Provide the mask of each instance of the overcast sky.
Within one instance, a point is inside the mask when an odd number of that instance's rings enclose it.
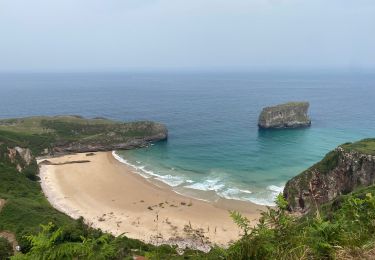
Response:
[[[286,69],[375,69],[375,0],[0,0],[0,71],[115,71],[138,70],[249,70]]]

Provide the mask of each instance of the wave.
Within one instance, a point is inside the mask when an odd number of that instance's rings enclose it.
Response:
[[[120,156],[114,151],[112,151],[112,154],[114,158],[120,162],[125,164],[135,169],[137,173],[143,177],[148,179],[151,178],[161,181],[166,184],[170,186],[175,187],[185,183],[185,179],[181,177],[177,176],[167,175],[162,175],[158,174],[151,170],[147,170],[143,165],[138,166],[130,163],[126,160]],[[140,162],[136,160],[136,163],[140,164]]]
[[[282,193],[284,188],[284,187],[273,185],[271,185],[267,187],[267,190],[269,190],[273,192]]]
[[[185,178],[181,176],[166,174],[167,175],[158,174],[151,170],[146,169],[146,166],[142,165],[140,161],[136,161],[137,165],[131,163],[117,154],[116,151],[112,151],[113,157],[120,162],[125,164],[135,169],[138,174],[145,178],[149,179],[151,178],[162,182],[172,187],[178,187],[184,189],[190,189],[202,191],[213,191],[221,198],[237,200],[251,202],[260,205],[273,206],[275,205],[274,201],[277,195],[283,191],[283,186],[269,185],[266,189],[261,192],[253,192],[249,190],[236,187],[227,183],[222,179],[218,178],[206,179],[200,182]],[[173,190],[177,193],[186,196],[179,188],[179,191]],[[193,197],[196,199],[207,201],[205,199]],[[189,197],[191,197],[190,193]]]
[[[208,179],[203,182],[196,182],[192,184],[183,187],[187,188],[199,190],[206,191],[218,191],[224,188],[225,184],[221,183],[220,184],[220,179]]]

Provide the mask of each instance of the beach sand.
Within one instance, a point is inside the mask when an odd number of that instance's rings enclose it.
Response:
[[[155,244],[165,243],[178,245],[182,247],[188,246],[206,251],[210,243],[225,246],[232,241],[239,238],[240,230],[233,222],[229,215],[229,210],[236,210],[240,212],[255,224],[264,207],[255,204],[231,200],[221,200],[212,203],[182,196],[172,191],[170,187],[162,183],[152,183],[136,173],[133,168],[117,161],[110,152],[97,152],[92,155],[82,154],[68,155],[46,159],[53,164],[64,163],[60,165],[49,165],[42,163],[43,159],[37,160],[40,164],[40,174],[42,189],[50,203],[59,210],[74,218],[83,217],[88,224],[116,235],[124,234],[129,237],[138,239]],[[87,161],[80,163],[76,161]]]

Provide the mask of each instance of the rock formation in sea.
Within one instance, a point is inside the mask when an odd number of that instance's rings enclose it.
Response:
[[[348,143],[340,146],[326,155],[323,160],[308,169],[295,177],[288,181],[284,189],[284,196],[287,200],[291,211],[304,213],[317,206],[333,200],[340,195],[344,195],[359,188],[369,186],[375,184],[375,139],[366,139],[355,143]]]
[[[311,125],[311,121],[308,115],[309,102],[290,102],[288,103],[282,104],[270,107],[264,107],[259,117],[258,124],[259,127],[264,129],[281,128],[292,128],[307,127]]]

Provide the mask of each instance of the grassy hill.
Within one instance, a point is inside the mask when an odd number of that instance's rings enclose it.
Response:
[[[31,145],[30,149],[39,154],[43,153],[70,152],[77,152],[98,151],[118,149],[128,149],[146,146],[151,141],[157,141],[166,139],[168,132],[166,127],[159,123],[147,121],[124,123],[101,118],[93,119],[87,119],[77,116],[57,116],[53,117],[35,117],[0,120],[0,141],[12,142],[13,141],[20,142],[25,147]]]

